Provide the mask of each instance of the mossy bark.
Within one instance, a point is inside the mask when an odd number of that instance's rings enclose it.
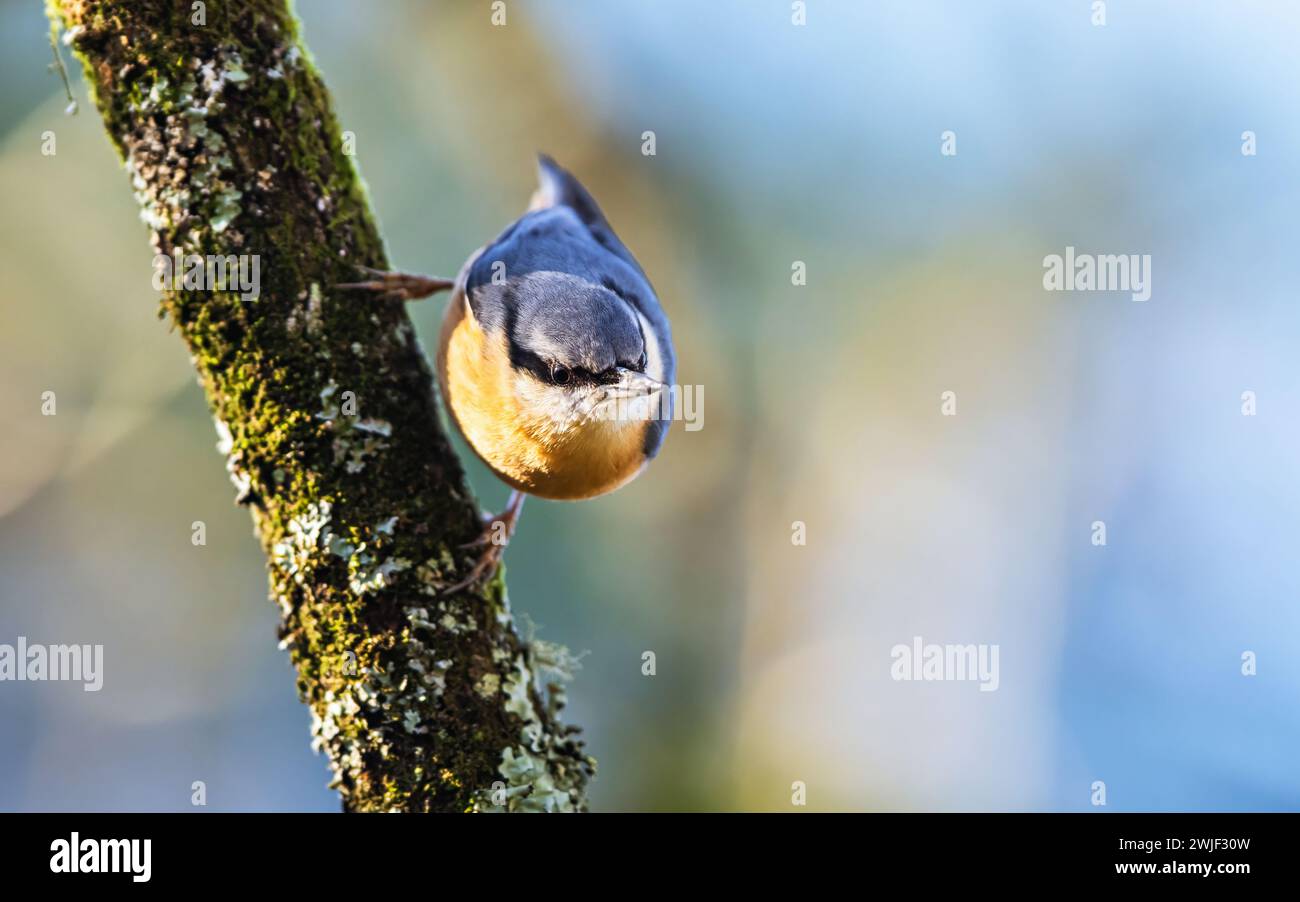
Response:
[[[383,245],[323,83],[298,39],[297,24],[284,0],[208,1],[201,24],[194,5],[173,0],[48,0],[51,19],[81,60],[94,99],[129,174],[158,255],[258,255],[261,296],[247,301],[233,288],[166,286],[162,308],[187,343],[228,453],[227,466],[269,558],[271,595],[282,611],[281,637],[297,668],[299,693],[312,710],[315,744],[327,753],[346,811],[572,810],[585,808],[585,787],[594,764],[558,717],[568,657],[561,647],[520,638],[512,625],[503,577],[476,592],[443,594],[472,564],[473,552],[460,547],[480,533],[476,506],[440,423],[431,375],[403,305],[330,287],[356,278],[354,263],[386,267]]]

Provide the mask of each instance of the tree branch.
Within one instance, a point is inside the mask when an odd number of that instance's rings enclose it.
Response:
[[[573,661],[560,646],[519,638],[512,624],[502,576],[477,593],[440,594],[472,565],[472,553],[460,549],[480,532],[476,505],[439,421],[431,374],[403,305],[330,288],[355,278],[354,262],[386,268],[384,249],[321,79],[298,40],[297,25],[283,0],[245,0],[191,5],[173,0],[48,0],[51,19],[65,29],[111,139],[121,155],[158,255],[236,258],[261,275],[257,300],[240,299],[246,284],[166,285],[162,305],[189,348],[222,437],[228,467],[270,560],[270,592],[282,611],[281,637],[297,669],[299,694],[312,710],[314,745],[326,751],[347,811],[582,810],[593,762],[557,717],[564,700],[559,682]]]

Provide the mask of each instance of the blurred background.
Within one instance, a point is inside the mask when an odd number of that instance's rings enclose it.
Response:
[[[508,556],[512,604],[548,638],[587,653],[568,708],[600,763],[591,798],[596,810],[791,810],[793,782],[804,782],[810,810],[1092,810],[1093,781],[1105,781],[1107,810],[1300,809],[1300,636],[1298,278],[1300,6],[1111,0],[1105,26],[1093,26],[1089,1],[808,0],[806,25],[794,25],[788,0],[507,1],[507,25],[494,28],[490,3],[298,1],[304,35],[350,132],[396,267],[446,275],[522,210],[534,185],[533,152],[545,149],[585,181],[652,278],[674,325],[682,383],[703,386],[702,429],[675,424],[659,461],[632,486],[589,504],[531,503]],[[205,781],[209,810],[339,810],[275,632],[262,558],[215,448],[217,438],[182,343],[156,315],[149,246],[127,183],[78,78],[79,115],[67,117],[40,2],[0,1],[0,269],[0,643],[103,643],[105,686],[0,682],[0,810],[190,810],[191,782]],[[1042,259],[1070,245],[1086,254],[1151,254],[1153,294],[1044,292]],[[1000,686],[892,680],[890,649],[913,639],[1000,647]],[[479,466],[470,472],[484,507],[498,508],[507,490]],[[426,347],[432,347],[442,301],[411,307]],[[43,391],[57,392],[57,416],[40,415]],[[57,132],[57,155],[40,154],[43,131]],[[207,546],[190,544],[194,520],[207,523]],[[631,548],[612,538],[629,527],[646,540]],[[1242,416],[1242,392],[1256,392],[1258,415]],[[956,392],[957,416],[939,414],[945,391]],[[1107,546],[1092,545],[1094,520],[1107,523]],[[1243,652],[1256,653],[1258,675],[1241,675]],[[1258,155],[1241,154],[1245,130],[1257,133]],[[957,155],[941,154],[942,132],[955,132]],[[642,675],[642,652],[656,652],[656,675]]]

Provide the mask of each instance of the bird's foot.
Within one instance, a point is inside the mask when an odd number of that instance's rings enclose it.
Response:
[[[444,589],[442,594],[447,595],[453,594],[477,585],[491,578],[497,571],[504,551],[505,545],[495,545],[488,543],[485,547],[477,562],[464,579]]]
[[[523,493],[515,491],[511,496],[506,508],[501,514],[485,515],[482,519],[484,528],[476,539],[460,547],[465,548],[483,548],[479,558],[467,576],[459,582],[443,590],[446,595],[466,589],[490,578],[496,573],[505,549],[513,535],[519,519],[524,497]]]
[[[405,273],[384,271],[358,265],[357,270],[371,278],[365,281],[350,283],[338,283],[335,288],[358,289],[380,293],[383,298],[407,301],[425,298],[444,290],[454,288],[455,281]]]

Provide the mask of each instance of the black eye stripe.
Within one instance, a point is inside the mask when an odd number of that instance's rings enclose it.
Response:
[[[548,366],[548,380],[554,384],[564,386],[604,383],[617,380],[617,376],[612,369],[603,373],[595,374],[581,367],[568,367],[554,362]]]

